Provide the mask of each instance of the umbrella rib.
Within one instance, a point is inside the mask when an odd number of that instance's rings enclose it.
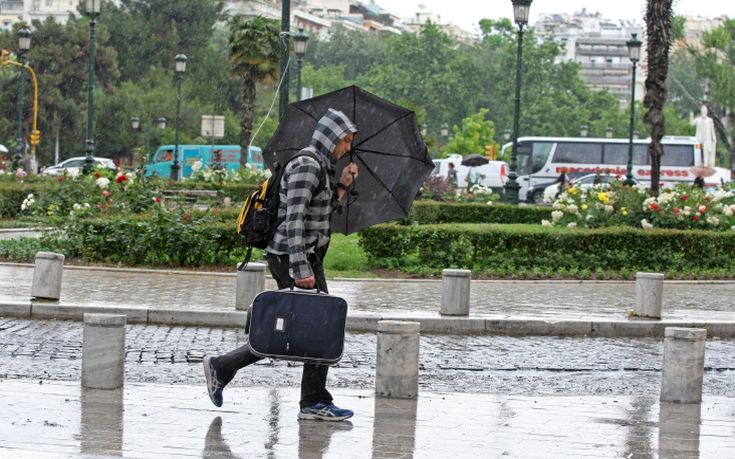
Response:
[[[300,111],[311,118],[316,121],[318,121],[318,118],[317,118],[313,115],[307,111],[303,109],[295,104],[291,104],[292,107],[299,110]]]
[[[366,149],[360,148],[359,149],[355,148],[355,153],[371,153],[385,156],[389,156],[402,158],[406,158],[418,161],[420,161],[425,164],[429,164],[429,160],[425,156],[423,159],[396,153],[392,153]]]
[[[378,131],[371,135],[371,136],[361,140],[359,144],[354,145],[355,148],[370,140],[380,134],[394,124],[412,115],[414,112],[408,111],[409,112],[387,124],[382,128]],[[359,125],[358,130],[359,132]]]
[[[371,170],[369,165],[365,161],[365,160],[358,155],[356,155],[357,159],[364,165],[366,169],[375,180],[381,186],[388,192],[395,202],[407,216],[408,210],[403,206],[394,193],[392,189],[391,189]],[[349,207],[348,210],[349,213]]]

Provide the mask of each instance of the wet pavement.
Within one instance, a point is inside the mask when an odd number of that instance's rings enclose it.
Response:
[[[171,309],[234,310],[236,278],[234,274],[198,273],[179,274],[163,271],[81,269],[68,266],[64,269],[61,304],[85,304],[150,307]],[[470,303],[470,317],[528,317],[558,319],[625,318],[635,301],[635,282],[501,281],[475,281],[471,284]],[[365,280],[333,279],[329,281],[330,294],[342,297],[348,302],[351,313],[365,312],[379,314],[402,313],[431,314],[439,312],[441,299],[441,280]],[[664,284],[663,306],[665,318],[706,321],[735,320],[735,282],[691,282],[669,281]],[[0,301],[28,299],[32,290],[33,266],[0,264]],[[268,276],[265,289],[275,289],[275,282]]]
[[[539,457],[714,458],[735,457],[735,339],[707,339],[705,356],[704,403],[691,406],[658,404],[663,346],[661,339],[421,334],[418,402],[373,398],[376,338],[372,333],[347,333],[344,359],[330,371],[328,384],[338,403],[358,412],[351,424],[296,422],[301,365],[266,359],[240,372],[225,392],[225,406],[218,410],[211,405],[204,389],[201,362],[203,354],[226,352],[245,343],[245,334],[237,329],[128,324],[126,336],[126,388],[122,391],[82,391],[79,387],[83,328],[82,322],[8,318],[0,320],[0,457],[202,457],[221,458],[244,457]],[[64,268],[61,304],[78,304],[234,311],[235,276],[228,274]],[[517,282],[472,281],[471,316],[563,318],[624,318],[635,299],[634,282]],[[441,281],[341,280],[330,280],[331,292],[348,300],[351,312],[437,314],[441,293]],[[664,289],[664,313],[667,318],[735,320],[732,300],[735,282],[666,282]],[[29,299],[34,267],[0,263],[0,301]],[[268,278],[266,289],[276,287]]]
[[[4,407],[0,425],[0,457],[103,457],[158,458],[181,457],[227,458],[265,457],[272,458],[459,458],[484,457],[547,458],[728,458],[735,452],[735,400],[708,396],[701,405],[659,404],[656,397],[581,396],[530,397],[489,394],[421,393],[417,401],[374,398],[373,392],[338,388],[334,394],[338,403],[357,412],[351,420],[340,423],[295,420],[299,390],[279,388],[234,388],[220,410],[212,406],[201,387],[127,384],[121,391],[82,390],[76,383],[35,383],[23,381],[0,381],[0,405]]]

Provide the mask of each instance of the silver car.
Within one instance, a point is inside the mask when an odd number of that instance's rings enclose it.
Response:
[[[73,157],[53,166],[46,168],[43,172],[43,174],[52,175],[61,175],[65,173],[72,175],[76,175],[81,172],[84,166],[85,156],[81,156],[79,157]],[[112,159],[97,157],[93,157],[95,168],[102,167],[112,170],[116,170],[117,168]]]

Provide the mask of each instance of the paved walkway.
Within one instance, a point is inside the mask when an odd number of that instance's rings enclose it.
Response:
[[[83,269],[67,266],[63,275],[61,304],[85,304],[195,310],[234,310],[236,278],[234,274],[200,273],[176,274],[165,271]],[[471,284],[470,317],[529,317],[553,319],[625,319],[635,303],[635,282],[516,281],[475,281]],[[329,281],[330,293],[345,298],[352,313],[431,315],[439,312],[441,299],[441,280],[361,280],[337,279]],[[668,281],[664,287],[664,313],[666,319],[704,321],[734,321],[735,315],[732,299],[735,295],[735,282],[688,282]],[[29,300],[34,268],[30,265],[0,264],[0,300]],[[265,289],[276,289],[275,284],[268,276]]]
[[[483,394],[421,393],[417,401],[376,399],[371,391],[335,390],[336,400],[357,413],[348,423],[297,421],[298,389],[266,388],[231,389],[222,409],[214,408],[199,387],[126,384],[125,389],[113,391],[82,390],[78,383],[38,383],[3,380],[0,384],[0,456],[18,458],[122,456],[132,458],[200,457],[209,458],[263,457],[284,458],[500,458],[726,458],[735,455],[735,399],[708,398],[700,405],[661,405],[653,397],[527,397]]]

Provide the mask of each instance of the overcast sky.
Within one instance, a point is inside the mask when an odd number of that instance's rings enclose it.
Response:
[[[403,17],[412,17],[417,11],[421,11],[420,5],[425,6],[424,10],[441,15],[443,21],[452,22],[470,31],[474,31],[478,20],[484,18],[498,18],[507,17],[512,19],[512,0],[375,0],[376,3],[391,12]],[[539,13],[573,13],[586,7],[589,12],[599,11],[605,18],[634,20],[639,23],[643,22],[646,0],[532,0],[530,22],[532,26]],[[735,18],[735,0],[674,0],[674,10],[676,14],[706,17],[714,17],[724,15]]]

